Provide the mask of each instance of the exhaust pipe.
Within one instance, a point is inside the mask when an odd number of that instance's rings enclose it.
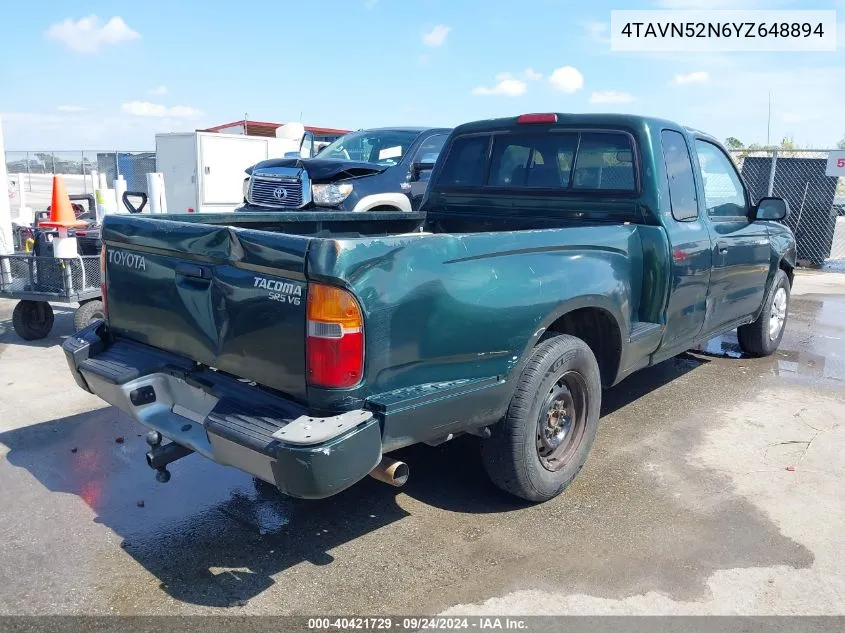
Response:
[[[374,478],[395,487],[401,487],[407,482],[409,475],[409,468],[407,464],[403,462],[384,456],[381,461],[369,474]]]
[[[173,441],[165,445],[158,444],[153,446],[152,450],[146,453],[146,459],[149,466],[156,471],[156,479],[163,484],[170,480],[170,474],[166,467],[167,465],[192,453],[194,451]]]

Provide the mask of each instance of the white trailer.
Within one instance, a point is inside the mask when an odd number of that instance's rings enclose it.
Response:
[[[168,213],[230,212],[243,203],[243,183],[246,176],[245,169],[268,158],[281,158],[292,155],[307,157],[311,155],[311,144],[303,142],[305,129],[301,124],[291,123],[280,127],[277,131],[277,138],[203,132],[156,134],[156,170],[163,174]]]

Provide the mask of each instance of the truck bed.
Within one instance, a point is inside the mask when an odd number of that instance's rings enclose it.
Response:
[[[662,284],[643,288],[630,268],[643,266],[643,237],[650,248],[668,249],[660,228],[628,224],[559,220],[571,225],[563,228],[486,231],[471,233],[432,232],[468,219],[426,218],[418,214],[248,213],[225,216],[215,214],[169,217],[109,216],[102,233],[110,256],[107,264],[109,327],[115,335],[185,356],[199,363],[257,383],[319,410],[353,409],[367,399],[393,401],[395,392],[420,385],[458,381],[490,381],[493,385],[507,378],[543,319],[571,300],[605,308],[628,334],[635,323],[649,320],[654,305],[662,300]],[[358,388],[337,391],[308,387],[304,365],[306,333],[305,304],[309,282],[329,283],[353,291],[365,316],[366,378]],[[571,278],[579,281],[577,296],[573,296]]]

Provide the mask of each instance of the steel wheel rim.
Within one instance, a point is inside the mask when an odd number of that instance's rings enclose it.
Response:
[[[586,382],[582,376],[576,372],[566,372],[553,384],[543,401],[538,418],[536,440],[536,448],[541,464],[548,470],[554,472],[559,470],[567,464],[580,445],[586,426],[587,407]]]
[[[773,300],[770,314],[769,331],[770,340],[774,340],[780,333],[786,320],[787,308],[787,295],[786,291],[783,287],[779,287],[776,292]]]

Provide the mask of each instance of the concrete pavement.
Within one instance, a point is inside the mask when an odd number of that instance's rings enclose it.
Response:
[[[578,479],[562,497],[537,507],[518,503],[487,483],[472,438],[402,451],[412,471],[408,485],[398,491],[368,478],[337,497],[317,502],[294,501],[255,485],[246,474],[191,456],[172,465],[173,481],[159,485],[144,460],[143,428],[75,386],[57,344],[71,331],[71,311],[58,306],[53,334],[42,343],[23,343],[10,329],[12,302],[0,300],[0,534],[0,613],[238,613],[286,614],[513,613],[845,613],[845,497],[841,490],[845,462],[845,274],[809,273],[798,276],[782,350],[770,359],[741,358],[733,335],[712,341],[703,349],[641,372],[605,393],[601,427],[590,458]]]

